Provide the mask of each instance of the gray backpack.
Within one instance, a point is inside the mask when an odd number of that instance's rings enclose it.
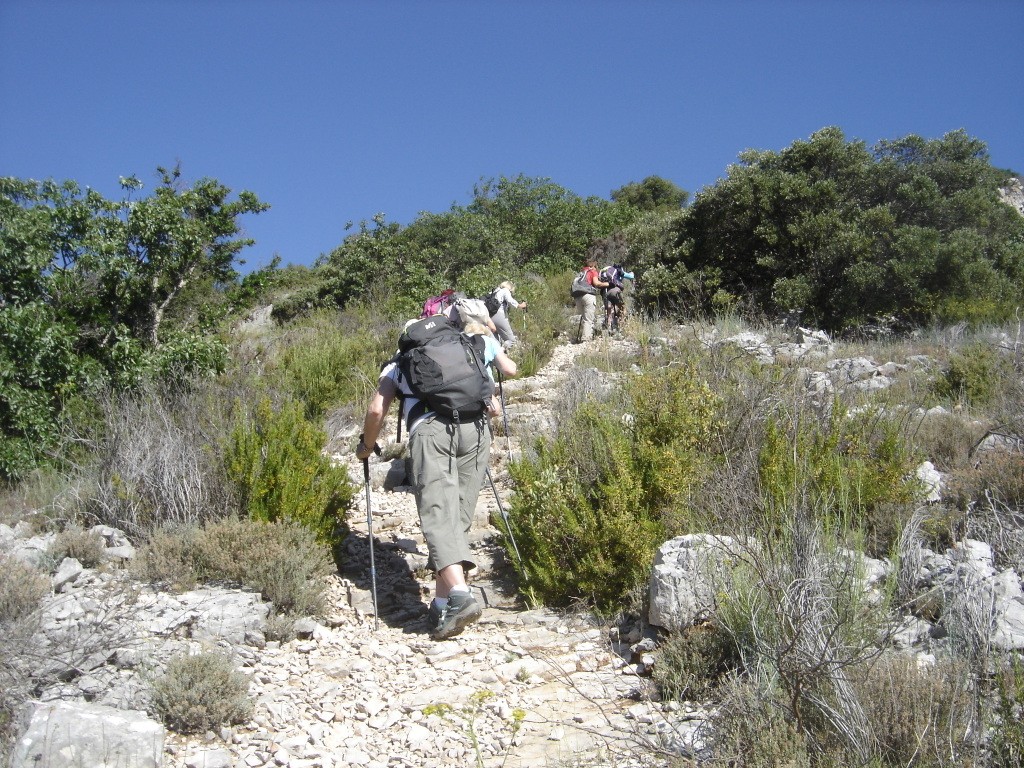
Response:
[[[484,361],[485,340],[483,336],[470,336],[463,334],[439,316],[417,320],[400,335],[397,362],[400,373],[423,407],[456,421],[476,421],[489,406],[495,387]],[[410,423],[422,411],[418,408],[410,416]]]
[[[589,294],[593,295],[598,293],[598,289],[591,285],[587,279],[587,274],[588,270],[584,269],[574,277],[570,291],[572,297],[577,298],[581,296]]]

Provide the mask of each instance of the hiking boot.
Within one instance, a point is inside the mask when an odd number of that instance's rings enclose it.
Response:
[[[436,640],[443,640],[461,633],[468,625],[478,620],[483,612],[479,603],[470,594],[456,593],[449,595],[447,606],[441,610],[438,622],[432,629],[432,637]]]

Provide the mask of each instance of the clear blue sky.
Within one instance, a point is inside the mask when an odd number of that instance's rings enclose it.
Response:
[[[778,150],[830,124],[869,144],[914,133],[933,139],[959,127],[987,143],[994,165],[1024,171],[1024,3],[1019,0],[811,2],[471,1],[316,1],[0,0],[0,175],[73,180],[119,198],[118,177],[135,174],[153,189],[156,166],[180,164],[186,180],[212,176],[234,190],[249,189],[273,207],[242,222],[257,244],[245,252],[248,270],[279,254],[285,264],[308,264],[343,241],[345,223],[383,214],[405,225],[423,211],[439,212],[468,202],[479,178],[524,175],[549,178],[579,195],[608,198],[612,190],[655,173],[692,192],[714,183],[745,148]]]

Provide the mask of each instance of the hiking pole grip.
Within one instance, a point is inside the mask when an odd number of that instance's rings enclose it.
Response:
[[[366,504],[370,562],[371,588],[372,599],[374,611],[374,631],[377,631],[379,614],[378,607],[375,562],[373,538],[374,539],[372,518],[369,463],[368,457],[362,460],[365,485]]]

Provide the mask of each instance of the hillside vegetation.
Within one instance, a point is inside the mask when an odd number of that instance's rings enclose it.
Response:
[[[933,679],[887,658],[881,670],[871,640],[911,596],[894,583],[885,606],[861,606],[849,586],[805,569],[809,553],[854,550],[898,561],[909,537],[936,549],[967,535],[992,541],[1000,562],[1019,568],[1024,490],[1024,366],[1019,308],[1024,304],[1024,218],[998,198],[1009,172],[991,167],[983,142],[956,131],[936,141],[910,136],[869,148],[829,127],[778,152],[746,151],[718,184],[693,196],[658,176],[627,184],[605,199],[580,197],[545,178],[481,179],[470,202],[401,226],[376,215],[310,268],[274,264],[241,278],[235,266],[246,245],[238,218],[268,208],[255,195],[161,168],[151,195],[136,178],[122,179],[126,199],[112,202],[75,183],[0,178],[0,522],[61,531],[71,543],[83,527],[101,523],[122,529],[142,551],[142,577],[162,582],[259,579],[286,618],[316,611],[315,582],[347,534],[346,513],[357,487],[325,454],[336,418],[358,418],[405,319],[417,315],[424,298],[452,286],[477,297],[507,278],[530,304],[514,355],[524,376],[539,369],[571,328],[569,282],[588,251],[635,271],[627,333],[637,342],[637,355],[592,361],[615,385],[597,387],[597,374],[581,374],[566,391],[554,430],[537,434],[510,470],[515,483],[511,528],[522,553],[520,592],[530,601],[561,607],[582,606],[606,616],[640,612],[655,548],[672,535],[707,532],[762,543],[749,575],[778,599],[739,593],[713,621],[672,638],[661,686],[666,697],[709,697],[730,702],[719,728],[736,765],[1014,765],[1024,742],[1018,721],[1024,680],[1019,664],[965,650]],[[915,371],[883,393],[817,398],[802,385],[807,373],[798,360],[767,363],[704,342],[698,328],[759,329],[770,335],[796,323],[834,333],[852,354],[880,355]],[[886,674],[906,682],[904,739],[878,744],[851,732],[833,683],[846,674],[845,694],[868,702]],[[0,600],[0,636],[15,638],[39,593],[37,574],[7,568]],[[0,661],[0,729],[25,693],[19,665]],[[943,502],[923,508],[915,468],[928,459],[949,477]],[[836,655],[809,659],[796,652],[812,625]],[[812,590],[817,612],[784,611],[797,581]],[[979,458],[978,445],[993,433],[1018,448]],[[934,710],[912,710],[921,695],[936,702]],[[270,306],[267,322],[252,322],[252,311]],[[270,524],[274,563],[264,562]]]

